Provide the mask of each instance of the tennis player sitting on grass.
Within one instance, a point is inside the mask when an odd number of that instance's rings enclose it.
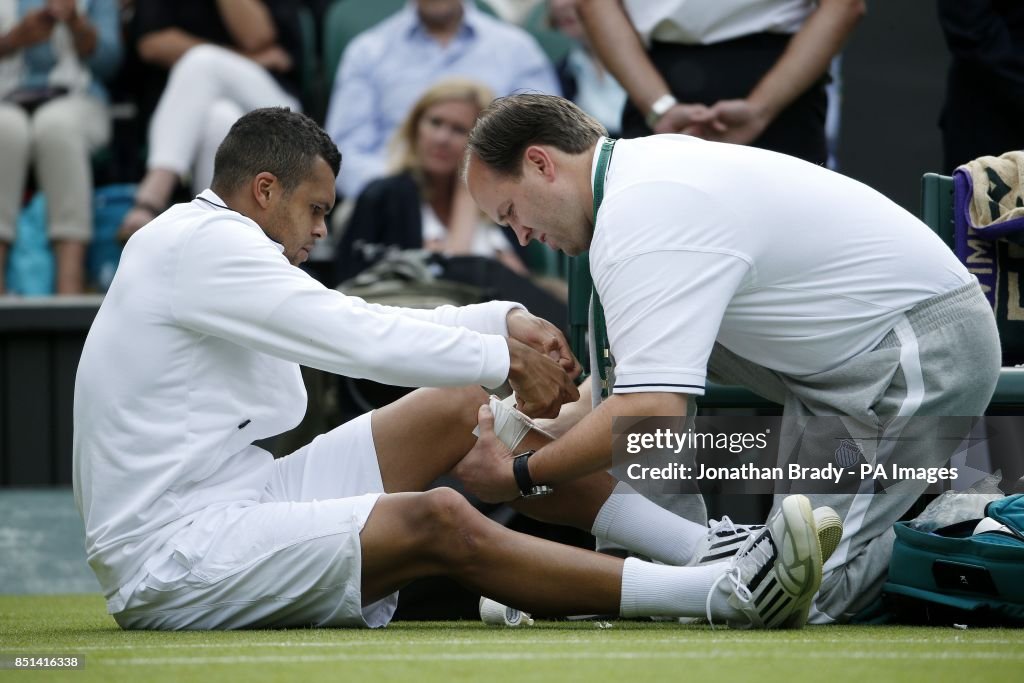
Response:
[[[190,202],[174,206],[136,233],[126,245],[119,269],[87,337],[77,374],[74,408],[74,489],[85,525],[87,555],[117,623],[130,629],[227,629],[251,627],[385,625],[395,610],[398,588],[419,576],[448,575],[492,598],[541,614],[606,613],[700,616],[741,626],[798,625],[820,580],[820,551],[811,509],[803,496],[792,496],[768,525],[749,536],[728,562],[678,568],[621,560],[515,533],[483,517],[452,489],[421,490],[451,468],[477,443],[470,431],[480,422],[480,443],[493,450],[496,441],[483,387],[510,381],[526,414],[550,416],[579,395],[571,381],[578,367],[557,328],[506,302],[423,311],[376,306],[325,288],[297,267],[326,231],[324,218],[334,204],[340,154],[326,134],[308,117],[282,109],[261,109],[239,118],[217,152],[213,185]],[[340,426],[278,461],[252,443],[298,425],[307,405],[299,365],[393,384],[432,386]],[[540,514],[588,527],[600,516],[614,484],[600,472],[533,504]],[[659,511],[683,532],[673,539],[637,540],[652,555],[673,555],[676,563],[699,562],[708,528]]]

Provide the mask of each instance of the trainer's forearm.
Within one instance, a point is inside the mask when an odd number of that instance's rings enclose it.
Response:
[[[602,62],[626,90],[630,98],[643,114],[647,114],[655,101],[671,91],[668,84],[651,62],[639,35],[635,30],[620,0],[580,0],[579,10],[590,44]]]
[[[534,482],[541,484],[555,485],[589,474],[609,469],[612,465],[612,430],[614,417],[669,416],[686,416],[687,396],[683,394],[665,393],[637,393],[613,395],[599,406],[562,437],[538,450],[529,460],[530,475]]]
[[[829,69],[830,62],[840,51],[864,12],[864,0],[824,0],[792,39],[783,54],[776,63],[763,77],[748,96],[749,101],[765,114],[768,121],[774,120],[779,113],[806,91]]]

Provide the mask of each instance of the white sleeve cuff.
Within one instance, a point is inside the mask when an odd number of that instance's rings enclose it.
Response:
[[[493,335],[482,335],[481,339],[483,343],[483,360],[479,382],[482,386],[491,388],[498,387],[505,383],[510,369],[510,358],[508,345],[504,337]]]
[[[668,393],[681,393],[699,396],[704,395],[706,378],[705,374],[691,373],[667,372],[651,373],[647,372],[623,373],[616,371],[614,390],[615,394],[663,392]]]
[[[464,306],[458,309],[457,324],[481,333],[497,335],[504,337],[508,336],[507,323],[506,319],[509,312],[515,309],[526,309],[523,305],[514,302],[500,301],[491,301],[486,303]]]

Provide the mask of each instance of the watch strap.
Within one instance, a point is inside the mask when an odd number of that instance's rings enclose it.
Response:
[[[678,100],[670,93],[666,93],[653,102],[649,111],[645,117],[645,121],[650,129],[653,131],[661,117],[677,104]]]
[[[530,450],[514,457],[513,462],[513,474],[522,497],[526,498],[530,497],[546,495],[552,492],[552,488],[547,486],[534,484],[529,472],[528,462],[530,457],[534,454],[535,450]]]
[[[529,472],[528,463],[528,458],[536,451],[530,450],[523,453],[516,455],[513,461],[513,474],[520,492],[524,496],[531,495],[534,485]]]

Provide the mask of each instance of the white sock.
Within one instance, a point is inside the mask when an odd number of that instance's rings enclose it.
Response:
[[[707,598],[716,579],[726,571],[729,565],[725,562],[697,567],[676,567],[649,563],[633,558],[627,558],[623,566],[620,611],[622,617],[657,616],[688,617],[707,617]],[[714,623],[724,623],[728,620],[744,620],[743,614],[728,604],[728,594],[722,587],[730,584],[725,580],[715,588],[711,603],[711,616]]]
[[[674,565],[684,565],[690,560],[699,541],[707,535],[707,528],[670,512],[636,492],[632,487],[623,482],[619,482],[596,516],[591,532],[595,536],[619,545],[663,563]]]

